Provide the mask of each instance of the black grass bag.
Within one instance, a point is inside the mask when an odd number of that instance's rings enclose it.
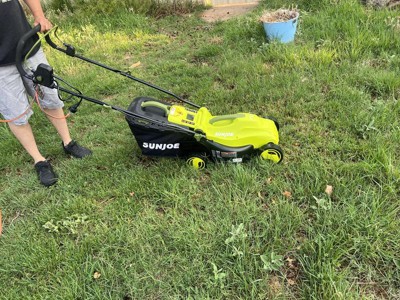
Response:
[[[156,123],[127,115],[126,119],[135,138],[141,150],[143,155],[167,157],[188,157],[192,154],[197,153],[204,153],[206,150],[203,145],[197,142],[195,138],[191,135]],[[156,101],[168,105],[168,103],[148,97],[138,97],[132,101],[128,108],[128,111],[163,123],[168,125],[168,119],[164,111],[160,108],[154,106],[142,107],[142,103],[148,101]]]

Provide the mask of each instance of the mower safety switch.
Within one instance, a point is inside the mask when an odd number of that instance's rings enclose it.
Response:
[[[35,82],[33,83],[39,84],[46,87],[53,88],[54,88],[54,82],[53,69],[51,66],[41,63],[33,73],[34,77],[33,81]]]

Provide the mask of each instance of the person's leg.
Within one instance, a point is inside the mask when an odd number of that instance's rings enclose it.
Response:
[[[39,98],[40,105],[49,120],[55,128],[60,136],[63,143],[65,145],[72,141],[71,139],[67,123],[62,108],[64,106],[63,102],[59,99],[57,90],[48,88],[43,86],[37,87],[36,88],[31,80],[23,78],[26,89],[29,95],[35,99]],[[49,65],[49,64],[42,49],[40,48],[37,53],[27,60],[26,64],[30,68],[26,71],[29,73],[32,72],[29,69],[36,69],[38,65],[42,63]]]
[[[12,123],[9,123],[9,127],[12,132],[17,139],[21,144],[23,147],[33,159],[35,164],[40,161],[46,161],[45,157],[41,154],[37,146],[31,127],[29,123],[22,125],[16,125]]]
[[[59,99],[58,90],[40,86],[39,99],[40,105],[43,110],[52,124],[56,129],[61,138],[63,147],[65,152],[76,158],[82,158],[91,154],[91,151],[72,140],[64,114],[62,107],[64,106],[63,102]],[[40,63],[49,64],[42,49],[40,49],[35,55],[28,59],[27,63],[34,70]],[[37,91],[34,86],[32,80],[25,80],[26,90],[33,98],[38,98]]]
[[[60,136],[64,146],[68,145],[72,140],[71,138],[66,119],[65,119],[63,110],[60,108],[56,109],[43,109],[47,116],[50,121],[57,131]]]
[[[11,131],[24,148],[33,159],[35,164],[34,166],[40,181],[45,186],[51,186],[57,182],[57,175],[53,170],[51,165],[39,151],[30,125],[27,121],[32,114],[24,85],[20,75],[14,65],[0,67],[0,113],[8,122],[9,127]]]
[[[42,155],[38,149],[31,127],[29,123],[23,124],[18,125],[12,122],[8,123],[10,129],[14,135],[29,155],[33,158],[34,162],[34,167],[38,175],[40,183],[45,186],[48,187],[55,184],[58,180],[58,176],[54,171],[49,161]]]
[[[29,125],[28,120],[32,113],[22,79],[15,66],[9,65],[11,66],[6,66],[0,67],[0,112],[6,120],[14,120],[8,123],[10,129],[17,139],[32,157],[35,163],[46,159],[43,156],[39,151],[30,125]]]
[[[61,107],[57,109],[43,109],[47,116],[50,121],[56,129],[62,140],[62,145],[65,152],[73,157],[78,158],[83,158],[87,156],[92,154],[92,151],[80,145],[75,141],[71,139],[66,119],[63,111]]]

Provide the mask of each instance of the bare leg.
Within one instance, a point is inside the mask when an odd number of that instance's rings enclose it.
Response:
[[[44,161],[46,160],[39,151],[33,134],[32,129],[29,123],[24,125],[16,125],[12,123],[9,123],[9,126],[12,132],[24,148],[33,159],[35,164],[40,161]]]
[[[50,121],[56,129],[61,138],[64,145],[64,146],[68,145],[71,141],[73,139],[71,139],[69,131],[66,120],[64,117],[64,113],[61,107],[60,109],[44,109],[45,113],[48,114],[47,116]]]

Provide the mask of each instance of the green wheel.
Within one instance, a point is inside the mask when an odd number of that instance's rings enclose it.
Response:
[[[273,143],[268,143],[268,144],[264,146],[261,148],[262,152],[261,154],[261,158],[265,160],[270,160],[274,162],[275,163],[279,163],[282,161],[283,157],[283,152],[280,146],[277,145]]]
[[[200,170],[205,168],[206,166],[206,162],[205,158],[198,156],[193,156],[188,159],[187,160],[187,164],[197,170]]]

